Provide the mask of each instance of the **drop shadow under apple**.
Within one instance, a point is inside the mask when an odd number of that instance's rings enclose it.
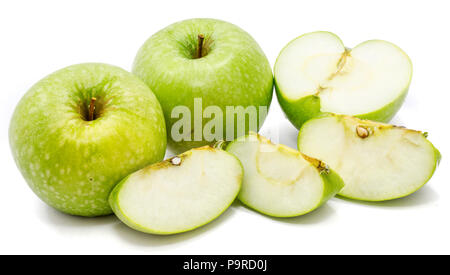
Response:
[[[148,234],[134,230],[128,227],[124,223],[119,223],[115,224],[113,228],[116,233],[118,233],[118,236],[127,242],[136,246],[146,247],[165,246],[172,245],[186,241],[197,237],[202,234],[204,234],[208,231],[212,230],[228,220],[234,215],[236,210],[230,207],[220,216],[216,219],[209,223],[194,230],[182,233],[171,235],[156,235]]]
[[[291,224],[308,225],[317,224],[325,221],[333,216],[336,212],[330,205],[326,204],[323,205],[317,209],[311,212],[301,216],[284,218],[274,217],[257,212],[237,200],[235,203],[235,207],[243,208],[249,211],[275,221],[280,222]]]
[[[71,215],[63,213],[53,208],[42,203],[38,210],[38,214],[42,219],[48,223],[54,225],[58,227],[72,228],[89,228],[101,226],[105,226],[117,223],[117,219],[114,215],[110,215],[97,217],[84,217]]]
[[[283,123],[279,126],[280,128],[279,132],[284,134],[280,134],[279,139],[279,143],[290,147],[296,150],[297,150],[297,141],[299,132],[295,127],[290,124],[287,123]]]
[[[430,187],[425,185],[423,188],[416,192],[406,197],[387,201],[377,202],[371,202],[355,200],[338,196],[340,200],[345,202],[374,207],[393,208],[402,208],[418,206],[429,204],[435,202],[439,200],[439,194]]]

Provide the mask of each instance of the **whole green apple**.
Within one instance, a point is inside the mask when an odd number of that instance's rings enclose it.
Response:
[[[127,175],[145,166],[163,159],[166,146],[166,132],[164,119],[161,107],[153,93],[140,79],[123,69],[109,65],[89,63],[71,66],[58,71],[41,80],[30,89],[20,101],[12,117],[9,132],[10,144],[16,164],[30,187],[44,202],[65,213],[83,216],[98,216],[112,213],[108,200],[109,193],[116,184]]]
[[[260,47],[250,35],[235,25],[215,19],[190,19],[173,24],[158,32],[148,39],[138,52],[134,62],[133,73],[140,77],[152,89],[162,106],[167,125],[169,145],[176,153],[224,139],[230,140],[251,130],[256,131],[261,127],[272,98],[273,88],[273,77],[269,62]],[[179,122],[182,118],[188,121],[181,128]],[[213,133],[208,135],[208,130]]]

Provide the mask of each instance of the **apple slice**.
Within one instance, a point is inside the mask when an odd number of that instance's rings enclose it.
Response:
[[[352,49],[346,48],[337,36],[329,32],[312,32],[299,37],[291,42],[281,51],[274,68],[277,95],[279,102],[290,121],[298,128],[306,121],[323,113],[334,113],[350,115],[365,119],[387,122],[392,118],[401,106],[406,95],[412,78],[412,64],[408,56],[398,47],[391,43],[380,40],[372,40],[364,42]]]
[[[345,186],[338,195],[353,199],[368,201],[384,201],[404,197],[417,191],[431,178],[440,159],[440,153],[426,138],[425,133],[391,125],[339,115],[330,115],[324,117],[312,119],[303,125],[300,131],[298,139],[298,147],[301,152],[326,161],[343,178]]]
[[[291,217],[303,215],[316,209],[337,193],[343,186],[342,179],[324,163],[316,159],[311,158],[295,150],[281,144],[275,145],[265,138],[255,133],[251,133],[247,136],[241,137],[229,144],[226,150],[240,159],[245,171],[242,189],[238,198],[247,206],[269,216],[282,217]]]
[[[206,146],[197,149],[193,149],[170,159],[144,168],[130,175],[117,185],[111,194],[109,199],[111,207],[120,220],[133,229],[147,233],[166,235],[184,232],[195,229],[212,221],[225,211],[235,199],[240,190],[243,172],[240,162],[232,155],[222,150]]]

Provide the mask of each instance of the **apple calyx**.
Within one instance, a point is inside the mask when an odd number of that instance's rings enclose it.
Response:
[[[204,56],[202,55],[203,51],[204,37],[204,35],[203,34],[199,34],[198,37],[198,45],[197,49],[196,58],[200,58]]]
[[[97,99],[95,98],[97,97],[92,97],[90,101],[89,107],[88,120],[89,121],[91,121],[95,119],[95,103]]]

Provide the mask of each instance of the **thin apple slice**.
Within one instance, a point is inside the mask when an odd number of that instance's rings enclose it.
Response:
[[[301,36],[289,43],[281,52],[276,62],[274,70],[278,98],[284,111],[292,123],[298,128],[306,121],[323,113],[334,113],[350,115],[383,122],[388,122],[400,108],[407,93],[412,76],[412,65],[410,59],[400,48],[389,42],[380,40],[372,40],[361,43],[352,49],[346,48],[342,42],[336,35],[329,32],[313,32]]]
[[[343,178],[345,186],[339,194],[344,197],[367,201],[384,201],[404,197],[417,191],[431,178],[440,159],[439,151],[426,139],[426,134],[421,132],[391,125],[339,115],[330,115],[324,117],[313,119],[304,124],[300,131],[298,139],[298,147],[301,152],[323,160],[333,167]]]
[[[255,133],[250,133],[249,135],[239,138],[228,145],[226,150],[238,157],[244,168],[244,177],[242,189],[238,197],[246,205],[264,214],[277,217],[291,217],[303,215],[316,209],[337,193],[343,186],[342,179],[324,163],[316,159],[311,158],[295,150],[283,145],[275,145],[265,138]]]
[[[212,221],[225,211],[235,199],[240,189],[243,173],[241,164],[234,156],[222,150],[207,146],[188,151],[170,159],[144,168],[132,174],[123,180],[113,191],[110,196],[110,203],[111,207],[120,220],[132,228],[142,232],[163,235],[179,233],[195,229]]]

